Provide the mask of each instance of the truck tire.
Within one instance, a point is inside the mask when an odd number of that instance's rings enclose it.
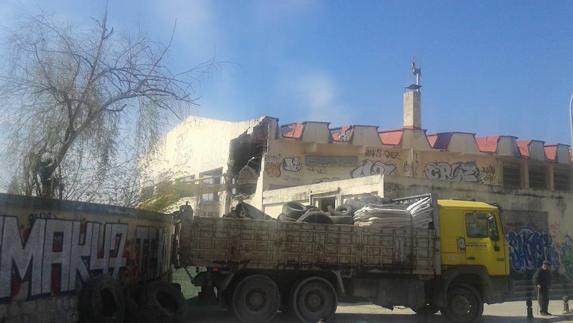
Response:
[[[480,295],[474,288],[469,285],[463,284],[458,284],[449,288],[447,294],[447,307],[441,310],[444,315],[452,322],[467,323],[472,322],[479,318],[483,312],[483,303]]]
[[[294,222],[298,219],[294,218],[293,218],[285,214],[281,213],[278,217],[277,219],[280,221],[287,222]]]
[[[144,321],[141,313],[142,309],[142,303],[141,305],[142,297],[143,287],[137,285],[135,286],[129,286],[125,288],[126,312],[125,322],[130,323],[135,323]]]
[[[331,217],[327,214],[321,211],[313,210],[308,210],[304,215],[297,219],[297,222],[314,223],[333,224]]]
[[[425,305],[417,308],[412,308],[413,311],[418,315],[423,316],[427,316],[435,314],[440,310],[440,308],[434,305],[428,304]]]
[[[333,212],[331,212],[331,215],[334,216],[348,216],[352,217],[354,213],[354,209],[349,205],[339,205],[339,206],[335,208]]]
[[[337,306],[337,295],[336,291],[330,282],[323,278],[314,276],[307,278],[298,283],[291,294],[290,305],[290,310],[301,322],[308,323],[313,323],[321,321],[325,322],[329,322],[333,321]]]
[[[106,275],[102,275],[86,282],[80,292],[78,303],[80,318],[80,322],[93,323],[99,322],[106,323],[123,323],[125,314],[125,300],[121,286],[117,281]]]
[[[173,323],[181,322],[184,320],[185,312],[185,301],[180,289],[172,284],[162,281],[154,281],[145,286],[139,295],[140,313],[142,319],[138,322],[150,322]]]
[[[297,219],[304,214],[307,210],[307,208],[302,204],[298,202],[288,202],[283,205],[282,212],[284,214],[291,218]]]
[[[231,309],[236,318],[240,321],[245,323],[258,322],[269,322],[275,317],[281,304],[279,289],[277,285],[272,279],[265,275],[255,274],[244,278],[234,287],[231,299]]]

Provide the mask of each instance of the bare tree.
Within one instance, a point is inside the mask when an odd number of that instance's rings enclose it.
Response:
[[[172,73],[165,62],[171,41],[165,46],[150,40],[140,33],[135,38],[119,35],[109,26],[106,11],[101,20],[95,20],[90,28],[67,25],[44,16],[33,17],[11,35],[9,41],[11,53],[8,70],[0,76],[0,97],[4,103],[0,111],[11,120],[10,134],[7,154],[15,158],[14,176],[10,184],[10,190],[28,195],[87,200],[107,200],[112,189],[121,191],[138,186],[136,169],[140,157],[151,149],[161,134],[161,130],[170,116],[181,116],[196,100],[190,96],[193,81],[210,67],[209,62],[179,74]],[[121,199],[116,197],[116,204],[131,204]]]

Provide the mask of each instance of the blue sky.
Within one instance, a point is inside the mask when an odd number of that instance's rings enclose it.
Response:
[[[573,1],[305,1],[301,0],[233,1],[181,0],[130,1],[109,1],[111,23],[121,32],[134,32],[139,28],[147,32],[152,38],[166,42],[175,21],[177,25],[175,39],[169,59],[173,70],[183,70],[213,58],[220,64],[196,86],[196,95],[201,97],[195,113],[207,117],[237,120],[266,115],[278,117],[281,123],[306,120],[329,121],[334,125],[353,124],[372,124],[384,129],[399,128],[402,123],[402,90],[412,81],[409,66],[413,55],[423,70],[423,125],[429,132],[456,131],[476,132],[480,135],[509,134],[525,139],[539,139],[551,143],[569,143],[569,98],[573,90]],[[102,1],[22,1],[0,0],[0,37],[16,24],[19,17],[43,12],[56,15],[77,24],[89,23],[89,17],[99,17],[106,4]]]

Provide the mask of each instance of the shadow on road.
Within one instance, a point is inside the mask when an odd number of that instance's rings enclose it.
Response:
[[[401,323],[444,322],[448,322],[442,315],[435,315],[427,317],[422,317],[412,314],[366,314],[344,313],[340,313],[336,315],[335,323],[368,323],[391,322]],[[231,313],[221,309],[206,309],[194,309],[189,311],[188,322],[199,323],[240,323],[235,319]],[[517,317],[507,316],[485,315],[477,322],[488,323],[507,323],[540,322],[548,323],[567,322],[573,322],[573,315],[566,315],[543,318],[536,318],[532,320],[528,320],[522,316]],[[285,313],[279,313],[272,323],[285,323],[298,322],[293,317]]]

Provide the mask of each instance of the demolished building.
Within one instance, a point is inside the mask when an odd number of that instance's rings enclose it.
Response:
[[[572,157],[570,147],[564,144],[547,144],[540,140],[522,140],[510,135],[481,136],[468,132],[427,133],[421,123],[421,91],[407,89],[404,93],[404,125],[399,129],[383,130],[371,125],[352,125],[333,127],[327,122],[311,121],[282,124],[274,117],[265,117],[239,122],[222,121],[191,116],[169,133],[157,154],[151,157],[146,170],[149,185],[144,191],[148,200],[158,201],[175,206],[187,201],[203,216],[221,216],[231,209],[234,199],[244,200],[273,217],[278,217],[284,202],[298,201],[324,208],[339,205],[352,196],[374,193],[381,196],[392,197],[431,191],[444,198],[476,199],[498,204],[502,206],[506,234],[510,242],[512,268],[516,273],[533,270],[544,258],[552,258],[560,272],[573,279],[573,230]]]

